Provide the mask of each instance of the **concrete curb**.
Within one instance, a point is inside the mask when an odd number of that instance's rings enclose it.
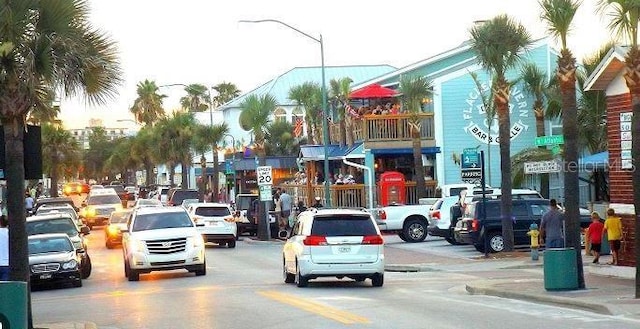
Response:
[[[386,272],[435,272],[440,270],[434,268],[428,265],[420,264],[388,264],[384,266]]]
[[[465,287],[467,292],[473,295],[486,295],[519,300],[537,302],[547,304],[560,306],[592,312],[605,315],[615,315],[605,304],[587,302],[573,298],[569,298],[560,296],[546,295],[534,293],[526,293],[506,290],[480,284],[466,284]]]
[[[255,240],[251,238],[246,237],[242,237],[240,240],[249,244],[263,244],[261,245],[267,244],[271,244],[280,245],[285,243],[285,241],[277,239],[273,239],[266,241],[259,240]]]
[[[89,322],[71,322],[67,323],[59,323],[43,324],[35,325],[34,328],[39,329],[97,329],[97,325],[95,323]]]

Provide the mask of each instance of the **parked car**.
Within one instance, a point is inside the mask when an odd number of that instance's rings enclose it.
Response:
[[[138,281],[140,274],[155,271],[160,271],[178,269],[185,269],[196,274],[197,276],[206,275],[206,265],[204,241],[195,224],[184,209],[180,207],[144,207],[133,209],[126,228],[122,230],[123,236],[122,240],[124,269],[125,275],[129,281]]]
[[[102,225],[107,222],[112,212],[123,209],[123,207],[120,199],[114,190],[110,188],[106,188],[93,191],[89,196],[85,202],[83,202],[84,207],[80,212],[80,216],[91,229],[95,226]]]
[[[116,245],[122,244],[122,230],[126,229],[128,217],[131,212],[130,210],[123,210],[121,211],[116,211],[112,212],[110,216],[106,227],[105,228],[105,244],[106,248],[111,249]]]
[[[476,249],[481,252],[485,252],[485,242],[489,252],[499,252],[504,250],[504,239],[502,235],[501,210],[500,200],[486,200],[486,220],[482,216],[485,208],[482,201],[476,201],[469,204],[465,207],[465,211],[460,224],[456,229],[457,232],[464,243],[473,244]],[[530,238],[526,234],[529,230],[530,225],[534,223],[539,226],[542,216],[550,209],[549,200],[543,199],[521,199],[517,200],[513,200],[512,206],[514,246],[529,246],[530,242]],[[580,215],[580,226],[584,228],[588,227],[590,223],[590,215]]]
[[[32,285],[49,284],[70,283],[75,287],[81,287],[83,276],[80,269],[81,258],[67,234],[61,233],[52,233],[50,234],[44,234],[32,235],[28,237],[28,244],[30,275],[30,281]]]
[[[286,283],[296,283],[298,287],[306,287],[309,280],[321,277],[335,277],[339,278],[348,277],[360,282],[371,278],[373,286],[378,287],[382,286],[384,282],[384,243],[381,233],[371,215],[364,211],[341,209],[311,209],[300,214],[283,248],[283,276]]]
[[[232,215],[232,210],[228,204],[216,203],[192,203],[187,207],[187,211],[192,219],[197,224],[205,224],[202,226],[198,226],[197,229],[202,235],[205,243],[210,242],[216,243],[222,246],[226,245],[230,248],[235,248],[237,237],[237,227]]]
[[[241,235],[248,232],[251,235],[256,235],[258,228],[258,219],[251,209],[253,203],[257,200],[260,203],[258,194],[236,194],[235,210],[240,212],[240,219],[237,223],[238,231],[238,235]],[[273,237],[277,236],[279,229],[275,216],[273,214],[269,214],[270,230],[272,238]]]
[[[199,195],[198,191],[194,189],[180,189],[176,188],[170,190],[167,194],[167,206],[180,206],[183,200],[188,199],[198,199]]]
[[[89,234],[89,228],[84,226],[80,229],[74,224],[71,218],[68,214],[60,213],[55,214],[35,215],[26,218],[26,230],[28,236],[42,234],[59,233],[63,233],[67,235],[73,244],[76,251],[80,257],[80,267],[81,277],[84,279],[90,276],[92,269],[91,259],[89,255],[84,237]]]

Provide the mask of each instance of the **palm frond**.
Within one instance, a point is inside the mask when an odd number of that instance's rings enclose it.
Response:
[[[567,36],[571,29],[571,24],[576,13],[581,4],[581,1],[571,0],[542,0],[540,3],[542,10],[541,19],[547,23],[547,31],[553,36],[561,40],[562,49],[567,49]]]

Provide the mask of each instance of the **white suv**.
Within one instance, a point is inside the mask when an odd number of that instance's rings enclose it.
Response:
[[[305,287],[310,279],[321,277],[335,277],[339,278],[348,277],[360,282],[368,278],[372,280],[373,286],[378,287],[382,286],[384,282],[384,241],[374,220],[370,214],[363,211],[343,209],[311,209],[300,214],[283,249],[283,276],[286,283],[296,283],[298,287]]]
[[[203,226],[198,226],[197,229],[202,235],[205,242],[212,242],[217,243],[222,246],[226,245],[230,248],[235,248],[237,235],[237,226],[233,219],[231,207],[227,204],[217,203],[190,203],[187,207],[187,211],[196,224],[203,224]]]
[[[152,271],[158,271],[178,269],[186,269],[190,272],[195,272],[196,276],[206,275],[205,247],[203,239],[185,210],[181,207],[146,207],[133,210],[123,234],[123,252],[125,276],[131,281],[138,281],[140,273],[148,273]]]

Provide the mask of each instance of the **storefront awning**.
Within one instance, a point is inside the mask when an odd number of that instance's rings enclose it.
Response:
[[[371,149],[371,152],[375,155],[380,155],[401,154],[413,154],[413,148],[385,148],[383,149]],[[440,147],[424,147],[420,150],[422,154],[433,154],[440,153]]]
[[[364,158],[363,146],[361,142],[360,142],[350,146],[328,145],[328,160],[340,160],[344,158]],[[302,145],[300,150],[302,161],[319,161],[324,160],[324,145]]]
[[[608,161],[609,157],[608,150],[604,152],[598,153],[583,157],[579,160],[579,164],[580,170],[589,171],[608,168]]]

